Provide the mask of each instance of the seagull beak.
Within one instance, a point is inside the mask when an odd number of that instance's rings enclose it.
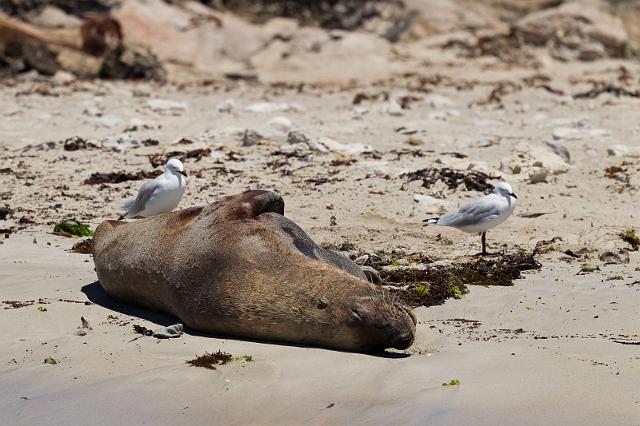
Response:
[[[179,171],[179,173],[186,177],[188,176],[186,172],[184,170],[180,170],[182,171]]]
[[[511,196],[517,199],[518,198],[515,193],[511,192],[513,193],[508,194]]]

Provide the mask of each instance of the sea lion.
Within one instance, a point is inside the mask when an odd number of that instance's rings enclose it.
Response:
[[[204,207],[191,208],[131,222],[105,221],[98,226],[93,241],[93,255],[99,282],[110,295],[146,308],[172,314],[194,329],[210,333],[304,344],[354,351],[370,352],[389,348],[406,349],[412,344],[415,336],[416,318],[411,310],[382,289],[368,282],[364,273],[349,259],[321,248],[295,223],[284,217],[284,202],[278,194],[266,191],[247,191]]]

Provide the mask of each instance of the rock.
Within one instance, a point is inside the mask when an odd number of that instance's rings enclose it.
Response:
[[[429,118],[434,119],[446,121],[449,117],[458,117],[461,115],[460,111],[456,110],[443,110],[445,111],[441,111],[433,112],[429,114]]]
[[[186,110],[187,108],[187,103],[163,99],[149,99],[146,104],[148,108],[156,112],[164,112],[173,113]]]
[[[525,42],[541,46],[551,43],[555,46],[568,49],[566,51],[590,60],[596,55],[596,49],[601,50],[611,57],[624,57],[628,41],[628,37],[623,23],[619,18],[612,16],[605,5],[594,2],[575,1],[564,3],[557,7],[544,9],[527,15],[515,23],[514,30],[517,37],[521,37]],[[588,46],[583,53],[579,50],[579,46]]]
[[[542,167],[533,167],[529,172],[529,181],[531,184],[544,183],[548,181],[546,179],[549,173],[548,170]]]
[[[629,146],[621,144],[617,144],[615,145],[611,145],[607,150],[609,156],[615,156],[636,158],[640,158],[640,147],[636,146]]]
[[[59,84],[64,84],[69,83],[76,80],[76,77],[71,73],[66,71],[60,70],[54,74],[52,80]]]
[[[216,106],[216,110],[220,113],[228,113],[232,111],[235,107],[235,101],[232,99],[227,99],[221,103]]]
[[[452,101],[448,98],[444,96],[436,94],[431,94],[425,97],[425,102],[433,108],[442,109],[440,108],[449,107],[453,105]]]
[[[183,333],[183,324],[178,323],[173,325],[157,329],[153,332],[153,336],[157,338],[163,339],[170,338],[175,338],[180,337]]]
[[[358,144],[350,144],[348,145],[339,143],[330,138],[326,137],[323,137],[318,140],[319,144],[325,147],[329,151],[345,155],[358,155],[364,152],[368,152],[373,149],[368,145]]]
[[[545,145],[551,149],[553,153],[561,158],[567,163],[571,163],[571,158],[569,150],[563,145],[557,141],[544,141]]]
[[[246,129],[242,137],[242,146],[253,146],[261,142],[264,138],[261,134],[256,131],[252,129]]]
[[[116,136],[112,136],[105,138],[102,142],[102,146],[113,150],[119,152],[124,150],[136,148],[140,146],[139,142],[132,137],[130,133],[122,133]]]
[[[617,253],[612,251],[606,251],[602,253],[599,257],[600,261],[606,264],[628,264],[630,261],[629,252],[625,249],[620,249]]]
[[[292,111],[301,111],[304,109],[300,106],[295,104],[284,103],[270,102],[259,102],[245,107],[245,111],[249,112],[260,113],[279,112]]]
[[[287,118],[282,116],[277,116],[279,117],[275,117],[268,122],[268,126],[277,131],[285,134],[289,132],[293,125],[291,121]]]
[[[490,139],[486,138],[484,139],[480,139],[474,140],[464,143],[459,146],[462,148],[484,148],[489,147],[493,145],[493,141]]]
[[[618,156],[622,157],[627,155],[629,151],[629,148],[625,145],[618,144],[608,147],[607,151],[609,156]]]
[[[607,129],[598,128],[590,129],[582,129],[561,127],[554,129],[552,134],[554,139],[559,139],[578,140],[586,138],[606,137],[611,135],[611,132]]]
[[[389,100],[391,101],[387,101],[382,104],[382,112],[389,115],[394,116],[400,116],[404,114],[402,107],[394,100]]]
[[[305,129],[293,129],[288,132],[287,137],[287,142],[291,144],[297,144],[302,143],[306,145],[311,149],[321,152],[328,152],[327,148],[319,142],[320,137]]]

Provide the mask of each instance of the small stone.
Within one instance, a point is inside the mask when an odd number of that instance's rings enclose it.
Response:
[[[53,358],[54,357],[49,356],[45,358],[43,363],[46,364],[54,365],[58,364],[58,361]]]
[[[153,334],[154,337],[162,339],[169,338],[175,338],[180,337],[183,333],[183,324],[179,323],[165,327],[160,328],[154,331]]]
[[[187,109],[187,103],[163,99],[149,99],[147,102],[147,107],[156,112],[172,112],[183,111]]]
[[[288,133],[293,125],[291,121],[287,117],[281,116],[277,116],[272,119],[268,122],[268,126],[277,131],[284,133]]]
[[[242,146],[253,146],[259,143],[263,140],[263,136],[261,135],[256,131],[252,129],[246,129],[242,137]]]
[[[452,101],[448,98],[444,96],[436,94],[430,94],[425,98],[425,102],[429,104],[433,108],[438,108],[438,109],[452,106]]]
[[[540,167],[534,167],[529,173],[529,182],[532,184],[542,183],[546,182],[547,177],[549,173],[547,169]]]
[[[259,102],[246,107],[245,111],[257,113],[278,112],[283,112],[293,110],[302,112],[303,108],[295,104],[284,103],[268,102]]]
[[[554,153],[560,157],[567,163],[571,163],[571,158],[569,150],[563,145],[557,141],[545,141],[545,143]]]
[[[400,116],[404,114],[404,113],[401,106],[396,101],[393,100],[387,101],[382,104],[382,112],[392,116]]]
[[[216,108],[219,113],[230,113],[235,107],[235,101],[232,99],[228,99],[222,102],[223,103],[218,104]]]
[[[600,261],[606,264],[628,264],[630,261],[629,252],[625,249],[620,249],[617,253],[612,251],[606,251],[602,253],[599,257]]]
[[[421,139],[414,136],[410,136],[405,142],[406,143],[409,145],[414,146],[419,146],[424,145],[424,141]]]

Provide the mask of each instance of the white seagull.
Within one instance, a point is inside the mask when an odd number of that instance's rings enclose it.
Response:
[[[500,182],[495,187],[493,193],[482,197],[466,204],[457,210],[448,213],[440,217],[424,219],[425,224],[433,224],[452,227],[468,233],[481,233],[482,243],[482,255],[488,254],[486,250],[486,234],[488,230],[504,222],[513,212],[516,205],[517,196],[513,192],[511,186],[505,182]]]
[[[136,197],[127,199],[122,203],[121,208],[126,212],[118,219],[131,218],[139,216],[146,217],[160,214],[170,212],[178,206],[185,189],[187,175],[181,161],[175,158],[170,158],[166,164],[164,173],[152,180],[145,182],[141,187]]]

